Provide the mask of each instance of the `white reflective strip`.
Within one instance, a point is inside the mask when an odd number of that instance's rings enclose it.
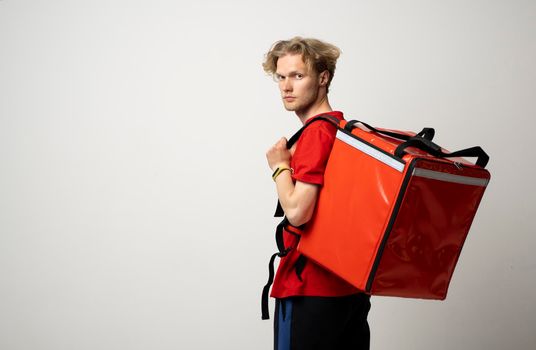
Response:
[[[430,170],[429,169],[415,168],[412,175],[416,176],[432,179],[448,182],[458,183],[462,184],[486,187],[489,181],[489,179],[464,176],[446,173]]]
[[[337,139],[338,139],[351,146],[376,159],[381,162],[399,171],[399,172],[403,172],[405,164],[397,160],[390,157],[384,153],[366,144],[355,138],[348,135],[342,131],[338,130],[336,135]]]

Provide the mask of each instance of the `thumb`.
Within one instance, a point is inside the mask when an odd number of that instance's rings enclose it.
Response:
[[[297,146],[296,142],[295,145],[294,143],[290,149],[291,155],[294,155],[295,149],[296,151],[296,144]]]

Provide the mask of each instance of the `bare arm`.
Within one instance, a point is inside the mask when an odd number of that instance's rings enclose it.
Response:
[[[289,172],[285,172],[276,178],[276,185],[279,199],[282,207],[291,225],[295,226],[299,226],[307,222],[311,219],[317,199],[319,188],[317,185],[307,183],[299,181],[294,185]]]
[[[287,218],[292,226],[299,226],[309,221],[312,216],[319,190],[319,186],[299,181],[294,184],[289,171],[285,171],[276,178],[276,186],[279,200]],[[290,167],[291,152],[286,147],[286,139],[283,138],[273,146],[267,153],[267,159],[270,167],[273,171],[278,167]]]

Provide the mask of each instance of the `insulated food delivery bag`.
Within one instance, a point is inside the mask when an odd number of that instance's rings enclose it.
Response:
[[[368,294],[430,299],[445,299],[450,281],[463,245],[478,207],[490,178],[490,173],[484,168],[490,157],[478,146],[450,153],[431,141],[435,130],[426,128],[418,134],[384,129],[377,129],[358,121],[337,121],[325,119],[337,124],[337,134],[324,176],[324,185],[320,191],[313,218],[305,225],[297,250]],[[476,164],[472,164],[461,157],[477,157]]]

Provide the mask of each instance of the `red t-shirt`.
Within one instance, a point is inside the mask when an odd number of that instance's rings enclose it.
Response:
[[[270,295],[276,298],[283,298],[293,296],[342,296],[359,293],[359,290],[337,276],[315,263],[312,259],[308,259],[301,274],[302,280],[299,280],[295,270],[295,265],[300,254],[296,249],[292,249],[287,256],[281,258]],[[325,167],[335,139],[336,129],[330,122],[318,121],[306,128],[297,142],[295,151],[290,164],[294,171],[292,177],[294,181],[300,181],[321,186],[323,185]],[[299,239],[298,237],[284,230],[283,235],[285,247],[296,247]],[[343,120],[343,112],[334,111],[327,114]],[[311,118],[306,123],[310,122]]]

